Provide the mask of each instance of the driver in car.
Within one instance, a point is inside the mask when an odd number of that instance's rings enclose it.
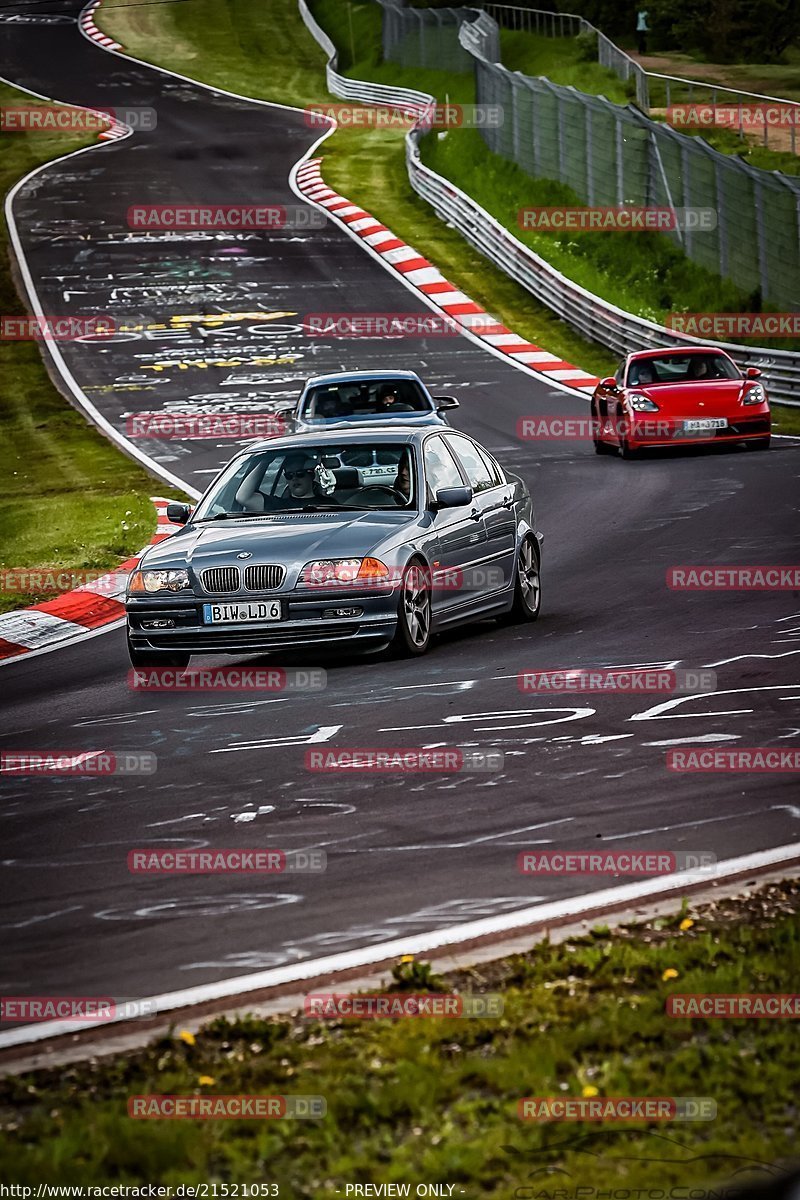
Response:
[[[386,384],[381,387],[379,394],[378,412],[408,412],[413,411],[412,407],[408,404],[400,400],[397,389],[395,385]]]
[[[296,501],[300,507],[306,502],[325,500],[334,503],[332,493],[335,487],[335,476],[311,455],[300,453],[287,455],[283,465],[283,473],[287,483],[281,499]]]
[[[302,454],[289,455],[283,465],[284,476],[287,481],[287,486],[284,492],[284,498],[300,499],[311,499],[315,498],[314,485],[314,471],[316,464],[312,457]]]

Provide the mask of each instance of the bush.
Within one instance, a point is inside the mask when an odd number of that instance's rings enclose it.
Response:
[[[594,62],[598,61],[598,53],[597,34],[589,30],[584,30],[576,36],[575,41],[578,52],[579,61]]]

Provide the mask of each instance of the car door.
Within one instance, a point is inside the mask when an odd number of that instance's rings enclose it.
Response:
[[[510,586],[513,576],[516,547],[516,532],[517,518],[514,501],[514,486],[506,481],[499,468],[476,442],[462,433],[453,431],[443,435],[458,459],[473,490],[475,500],[482,517],[486,532],[486,545],[482,571],[476,577],[476,587],[481,580],[483,592],[502,590]]]
[[[486,545],[486,531],[480,510],[474,498],[467,506],[435,510],[433,521],[433,530],[437,538],[438,552],[436,559],[432,561],[433,573],[432,599],[435,609],[441,612],[452,609],[469,602],[470,592],[465,592],[462,581],[471,579],[485,555]],[[442,436],[438,433],[427,438],[423,446],[423,465],[428,501],[432,500],[439,489],[465,486],[468,482]]]

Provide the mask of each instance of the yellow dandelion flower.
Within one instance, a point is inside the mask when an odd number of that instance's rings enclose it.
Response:
[[[402,955],[400,959],[400,963],[410,963],[414,961],[414,955],[406,954],[407,955]]]
[[[210,1086],[214,1085],[215,1081],[214,1077],[207,1075],[200,1075],[197,1081],[199,1086]]]
[[[693,926],[694,922],[691,918],[686,918],[680,922],[679,928],[681,931],[685,931],[689,929]]]
[[[585,1085],[582,1090],[582,1095],[584,1098],[588,1098],[596,1096],[599,1094],[598,1088],[591,1085]]]
[[[181,1041],[182,1041],[189,1046],[194,1046],[196,1042],[195,1035],[189,1030],[181,1030],[179,1036]]]
[[[663,972],[662,977],[662,981],[667,981],[673,979],[678,978],[679,974],[677,970],[673,968],[668,968]]]

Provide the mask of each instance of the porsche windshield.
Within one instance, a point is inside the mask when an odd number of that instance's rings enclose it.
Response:
[[[346,509],[390,510],[415,508],[415,475],[411,446],[382,443],[374,444],[275,447],[256,452],[233,461],[208,495],[198,506],[193,518],[195,522],[269,513]]]
[[[628,386],[638,387],[665,384],[677,384],[739,379],[740,374],[732,361],[722,354],[710,353],[694,353],[685,355],[665,355],[632,360],[628,372]]]

